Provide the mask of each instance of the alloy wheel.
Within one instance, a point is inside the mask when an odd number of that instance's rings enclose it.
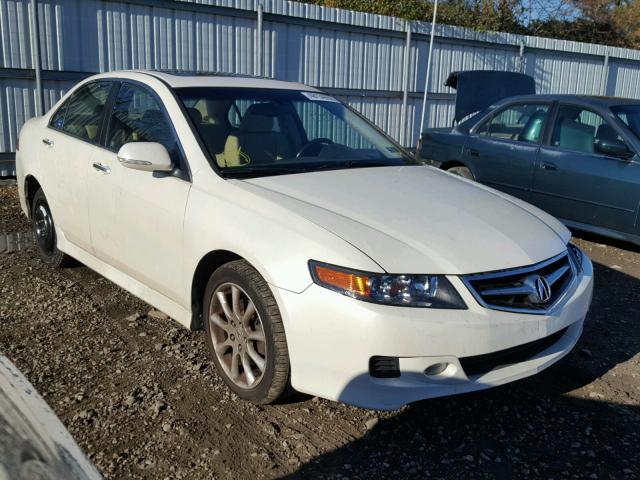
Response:
[[[48,254],[52,253],[55,240],[55,235],[52,218],[49,209],[45,203],[39,203],[34,212],[34,227],[36,240],[42,251]]]
[[[227,281],[216,288],[211,299],[209,311],[210,333],[215,354],[226,376],[237,386],[244,389],[250,389],[256,387],[261,381],[265,371],[267,359],[266,337],[263,325],[254,303],[244,290],[240,286]]]

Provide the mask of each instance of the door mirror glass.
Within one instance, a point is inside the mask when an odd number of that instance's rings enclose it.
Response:
[[[605,140],[600,140],[597,144],[597,151],[605,155],[616,157],[624,159],[629,159],[634,156],[633,152],[629,150],[627,146],[623,141],[615,139],[609,139]]]
[[[174,167],[167,150],[162,144],[155,142],[131,142],[123,145],[117,153],[118,161],[125,167],[137,170],[155,172],[167,172],[173,170]]]

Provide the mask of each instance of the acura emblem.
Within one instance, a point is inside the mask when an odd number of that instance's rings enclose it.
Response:
[[[536,292],[538,298],[540,303],[545,303],[549,301],[551,297],[551,289],[547,279],[541,276],[538,276],[535,282]]]

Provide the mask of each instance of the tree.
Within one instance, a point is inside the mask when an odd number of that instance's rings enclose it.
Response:
[[[498,31],[517,33],[634,48],[640,48],[640,0],[443,0],[439,3],[438,16],[439,23],[461,26],[483,31]],[[418,0],[305,0],[309,3],[394,16],[411,20],[430,21],[433,13],[433,1]]]

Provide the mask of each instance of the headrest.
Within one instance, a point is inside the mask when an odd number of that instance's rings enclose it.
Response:
[[[93,115],[97,117],[97,116],[101,116],[104,110],[104,105],[102,104],[96,104],[93,110]]]
[[[252,132],[256,133],[261,132],[273,132],[273,117],[269,116],[257,115],[251,115],[249,116],[245,116],[242,121],[239,129],[243,132]]]
[[[202,123],[202,115],[200,111],[194,107],[187,107],[187,110],[189,115],[193,122],[197,125]]]
[[[596,135],[596,139],[601,140],[618,140],[618,135],[614,128],[608,124],[604,123],[598,127]]]
[[[273,132],[274,118],[280,114],[280,107],[272,102],[265,102],[251,105],[246,111],[240,125],[240,130],[247,132]]]
[[[559,116],[564,119],[577,120],[578,120],[579,116],[582,111],[583,110],[579,107],[568,106],[563,106],[561,110],[560,108],[560,112]]]
[[[248,107],[245,113],[245,117],[251,115],[257,115],[275,117],[281,114],[281,107],[273,102],[262,102],[253,104]]]

